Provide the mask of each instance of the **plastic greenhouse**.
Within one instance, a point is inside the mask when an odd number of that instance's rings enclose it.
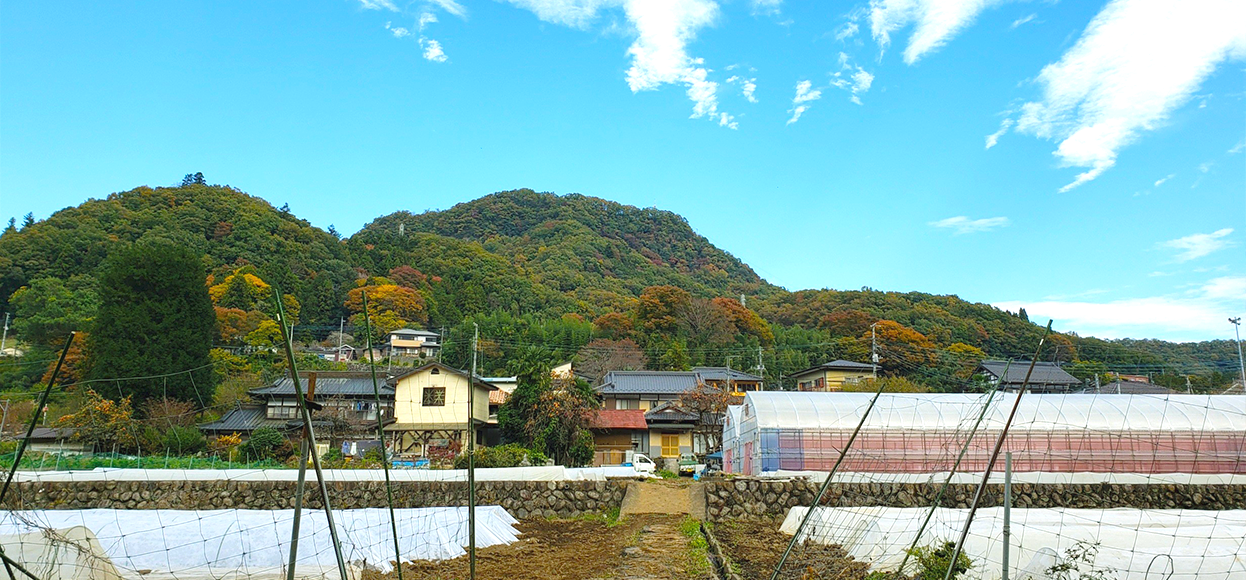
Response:
[[[1129,473],[1246,473],[1246,396],[1074,394],[1029,394],[1024,395],[1003,450],[1013,452],[1013,471]],[[840,469],[847,472],[926,473],[949,470],[980,416],[982,421],[958,471],[984,471],[995,442],[1015,401],[1016,393],[996,393],[983,415],[987,394],[882,394]],[[730,412],[724,426],[724,470],[752,475],[781,470],[829,471],[866,409],[873,393],[749,392],[743,404]]]

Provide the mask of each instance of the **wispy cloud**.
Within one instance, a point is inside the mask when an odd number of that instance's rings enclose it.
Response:
[[[756,82],[756,78],[747,78],[739,75],[735,75],[728,78],[726,82],[730,84],[739,84],[741,89],[741,93],[749,103],[758,103],[755,93],[757,87]]]
[[[392,26],[390,22],[386,22],[385,28],[390,31],[395,38],[404,38],[410,36],[411,32],[407,28],[401,27],[396,27]]]
[[[872,35],[882,48],[886,48],[890,43],[892,34],[911,25],[915,26],[904,52],[904,61],[909,64],[914,64],[926,54],[943,46],[953,37],[973,22],[981,11],[995,4],[1000,4],[1004,0],[870,0],[870,19]]]
[[[432,5],[439,7],[448,13],[460,18],[467,18],[467,12],[466,8],[455,0],[430,0]]]
[[[1232,337],[1232,332],[1225,319],[1238,311],[1241,297],[1246,295],[1246,276],[1227,276],[1213,279],[1187,290],[1167,295],[1116,300],[1102,302],[1047,300],[1031,303],[1011,301],[993,303],[998,308],[1014,311],[1023,306],[1031,317],[1053,318],[1060,327],[1103,338],[1148,337],[1176,340],[1203,340]]]
[[[778,15],[782,4],[782,0],[751,0],[750,5],[751,3],[752,13],[760,15]]]
[[[1208,234],[1194,234],[1161,243],[1161,247],[1178,250],[1179,252],[1174,259],[1178,262],[1185,262],[1206,256],[1216,251],[1237,245],[1231,240],[1225,238],[1234,232],[1233,228],[1224,228]]]
[[[953,229],[956,235],[960,235],[981,232],[988,232],[999,228],[1008,226],[1010,222],[1009,218],[1005,217],[997,217],[977,219],[971,219],[966,216],[956,216],[932,222],[928,224],[937,228]]]
[[[1233,0],[1192,0],[1178,3],[1156,2],[1149,0],[1113,0],[1092,20],[1074,46],[1064,53],[1060,60],[1045,67],[1036,80],[1043,88],[1042,99],[1024,104],[1016,130],[1038,137],[1060,141],[1054,154],[1064,165],[1087,168],[1060,191],[1064,192],[1092,180],[1114,165],[1120,150],[1137,139],[1141,132],[1152,130],[1166,120],[1171,111],[1188,101],[1200,85],[1223,61],[1246,57],[1246,3]]]
[[[374,10],[386,10],[396,12],[400,9],[390,0],[359,0],[360,4],[363,9]]]
[[[1177,174],[1173,173],[1175,174],[1170,174],[1154,182],[1154,187],[1159,187],[1165,183],[1173,178]]]
[[[1240,153],[1246,150],[1246,140],[1243,140],[1233,147],[1227,151],[1227,154],[1231,154],[1229,155]]]
[[[801,116],[810,108],[810,103],[821,98],[821,90],[813,89],[811,81],[805,80],[797,82],[795,95],[792,101],[794,107],[788,112],[792,113],[792,117],[785,123],[789,125],[798,121]]]
[[[1015,29],[1025,24],[1035,20],[1038,15],[1034,13],[1030,14],[1016,20],[1011,24],[1010,28]]]
[[[859,32],[859,25],[854,21],[849,21],[840,26],[835,33],[835,39],[841,42],[853,37]]]
[[[829,84],[833,87],[848,91],[851,95],[850,101],[859,105],[863,104],[859,96],[869,91],[875,78],[873,74],[854,64],[850,56],[840,51],[838,59],[841,70],[831,73]]]
[[[985,139],[985,149],[990,149],[997,145],[998,141],[1008,130],[1015,122],[1010,118],[1005,118],[1001,123],[1000,127],[995,133],[988,135]]]
[[[703,59],[691,56],[687,49],[700,30],[715,23],[719,16],[719,5],[712,0],[507,0],[512,4],[530,11],[543,21],[581,29],[588,29],[601,10],[621,7],[635,39],[627,51],[632,63],[626,73],[626,82],[634,93],[655,90],[668,84],[684,85],[687,97],[693,102],[692,118],[709,118],[722,126],[734,129],[739,127],[731,114],[719,110],[717,95],[719,84],[710,78],[710,71]]]

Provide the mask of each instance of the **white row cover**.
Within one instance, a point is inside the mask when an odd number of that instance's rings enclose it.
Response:
[[[74,528],[43,530],[21,534],[0,536],[0,542],[5,554],[37,577],[44,580],[123,580],[121,576],[102,549],[93,534],[87,528],[79,526]]]
[[[294,510],[50,510],[6,512],[0,518],[0,535],[24,534],[42,529],[83,527],[95,534],[100,548],[125,577],[139,577],[135,571],[152,570],[142,578],[194,579],[207,578],[255,578],[282,575],[289,553]],[[395,509],[402,560],[438,560],[462,556],[468,543],[467,507]],[[368,567],[389,571],[395,554],[389,514],[387,509],[334,510],[334,518],[344,557],[356,570]],[[297,566],[305,571],[299,577],[339,579],[331,537],[323,510],[305,509],[301,520]],[[478,548],[518,541],[517,521],[499,505],[476,507],[476,541]]]
[[[1066,550],[1080,542],[1099,543],[1095,566],[1109,569],[1116,580],[1241,580],[1246,578],[1246,510],[1222,511],[1108,509],[1012,509],[1011,516],[1010,579],[1048,580],[1045,571],[1064,557]],[[895,570],[914,538],[928,510],[919,508],[868,507],[862,508],[818,508],[801,536],[820,543],[840,544],[856,559],[870,563],[874,570]],[[975,563],[969,577],[991,580],[1002,578],[1002,508],[984,508],[975,515],[964,552]],[[929,546],[959,539],[968,509],[937,509],[918,546]],[[809,507],[794,507],[780,529],[793,535]]]
[[[1038,484],[1083,484],[1102,483],[1125,484],[1169,484],[1200,485],[1221,484],[1246,486],[1246,474],[1199,474],[1177,473],[1150,474],[1132,473],[1069,472],[1015,472],[1012,477],[1013,483]],[[933,482],[940,485],[948,480],[948,472],[922,473],[889,473],[837,472],[834,479],[836,483],[922,483]],[[780,470],[771,472],[761,472],[760,477],[784,479],[806,478],[819,483],[824,482],[829,472],[823,471],[807,471]],[[979,484],[983,473],[959,472],[952,475],[951,484]],[[1004,473],[997,470],[990,475],[989,483],[1004,484]]]
[[[200,469],[145,469],[98,468],[88,471],[18,471],[14,480],[21,482],[58,481],[297,481],[297,469],[238,469],[222,470]],[[603,481],[607,478],[641,477],[632,467],[569,468],[557,466],[506,468],[478,468],[475,475],[476,481]],[[467,470],[395,469],[390,471],[391,480],[397,482],[440,482],[467,481]],[[331,469],[323,471],[326,481],[384,481],[384,474],[382,469]],[[314,481],[315,473],[309,467],[307,479]]]
[[[1143,431],[1246,431],[1246,396],[1214,395],[1027,394],[1023,397],[1011,430],[1016,431],[1038,430]],[[856,427],[874,394],[870,393],[847,393],[752,391],[746,394],[741,421],[755,424],[757,429],[815,429],[852,431]],[[882,394],[862,428],[866,430],[951,430],[973,427],[987,398],[987,394]],[[1017,397],[1016,393],[996,393],[982,423],[983,430],[1001,430]],[[748,428],[740,426],[738,433],[743,434]]]

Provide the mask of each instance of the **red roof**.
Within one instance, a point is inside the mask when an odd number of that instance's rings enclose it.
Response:
[[[643,430],[648,428],[644,411],[637,409],[627,409],[625,410],[600,410],[590,427],[594,429],[638,429]]]

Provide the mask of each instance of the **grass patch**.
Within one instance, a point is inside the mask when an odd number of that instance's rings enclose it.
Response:
[[[614,527],[620,524],[620,510],[617,506],[602,513],[586,513],[572,519],[586,522],[603,524],[607,527]],[[558,518],[549,518],[553,520]]]
[[[681,523],[679,529],[682,534],[688,538],[689,550],[688,572],[697,577],[713,576],[713,572],[709,558],[708,543],[700,527],[700,522],[688,516]]]
[[[656,471],[656,475],[665,480],[673,480],[678,479],[681,477],[676,473],[669,470],[661,469]]]

